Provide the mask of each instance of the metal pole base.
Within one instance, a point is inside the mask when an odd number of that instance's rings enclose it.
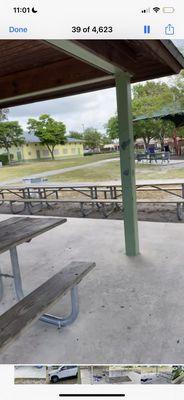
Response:
[[[71,290],[71,302],[72,310],[69,316],[64,318],[57,317],[49,314],[45,314],[42,316],[41,316],[39,320],[43,322],[55,325],[60,329],[62,327],[69,325],[74,322],[78,315],[79,311],[79,303],[77,286],[74,286]]]
[[[177,203],[177,216],[179,221],[180,221],[184,220],[184,204],[182,203]]]

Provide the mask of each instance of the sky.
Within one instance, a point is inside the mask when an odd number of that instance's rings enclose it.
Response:
[[[81,132],[88,127],[93,127],[102,132],[106,131],[104,127],[110,117],[116,113],[116,101],[115,88],[93,92],[46,101],[39,102],[22,106],[13,107],[9,110],[8,119],[11,120],[18,120],[21,126],[26,130],[26,126],[28,118],[38,118],[40,114],[48,114],[57,120],[65,123],[68,132],[73,131]]]
[[[80,132],[89,127],[95,128],[105,134],[105,125],[110,117],[116,113],[116,97],[115,88],[104,90],[57,99],[39,102],[22,106],[12,107],[10,110],[8,117],[9,120],[18,120],[23,129],[26,130],[26,127],[28,118],[38,118],[40,114],[48,114],[57,120],[65,123],[67,132],[74,131]],[[184,47],[184,40],[178,41],[178,40],[174,42],[177,47]]]

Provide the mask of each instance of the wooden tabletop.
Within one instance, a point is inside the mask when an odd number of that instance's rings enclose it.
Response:
[[[26,242],[39,235],[50,230],[51,229],[68,221],[64,218],[44,218],[22,217],[13,217],[8,219],[7,219],[0,222],[0,254],[22,243]]]

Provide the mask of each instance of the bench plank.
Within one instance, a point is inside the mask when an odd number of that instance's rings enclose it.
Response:
[[[121,196],[120,198],[112,199],[96,198],[98,199],[86,199],[88,198],[82,199],[34,199],[27,199],[7,200],[7,202],[15,202],[36,203],[84,203],[121,203],[122,201]],[[137,202],[143,202],[148,203],[148,202],[152,203],[156,202],[157,203],[183,203],[184,199],[181,197],[177,196],[177,199],[165,200],[164,199],[160,200],[145,199],[141,200],[137,199]]]
[[[68,199],[52,199],[48,200],[44,199],[40,199],[40,201],[36,199],[30,200],[32,199],[21,200],[17,202],[24,201],[28,203],[29,211],[32,214],[31,203],[38,203],[55,204],[59,203],[60,204],[64,203],[65,204],[79,204],[81,212],[84,217],[88,216],[93,210],[93,205],[96,205],[106,219],[114,210],[117,205],[122,205],[123,203],[122,197],[119,197],[115,199],[109,199],[105,198],[101,199],[73,199],[74,200]],[[137,199],[137,205],[140,204],[175,204],[177,208],[177,215],[179,220],[183,220],[183,212],[181,208],[178,208],[182,205],[184,205],[184,199],[181,197],[176,195],[175,198],[169,199],[167,200],[163,199],[159,200],[147,199]],[[91,204],[91,211],[86,211],[83,206]],[[106,207],[108,205],[112,205],[110,212],[107,212]],[[16,202],[14,199],[12,202]]]
[[[29,327],[36,320],[52,305],[57,302],[58,299],[62,297],[73,287],[81,281],[83,277],[95,267],[95,263],[91,262],[71,262],[71,263],[45,282],[39,287],[24,298],[3,314],[0,318],[0,348],[1,348],[8,344],[20,334],[24,329]]]

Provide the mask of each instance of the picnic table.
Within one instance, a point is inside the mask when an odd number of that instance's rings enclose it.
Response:
[[[63,218],[44,218],[22,217],[14,217],[0,222],[0,254],[9,250],[10,254],[12,269],[12,275],[0,273],[0,300],[2,300],[3,294],[3,277],[13,278],[18,302],[0,316],[0,348],[3,348],[11,342],[26,328],[39,319],[44,322],[57,326],[59,328],[66,326],[74,322],[79,312],[79,304],[77,287],[80,282],[95,266],[95,262],[80,262],[82,261],[71,262],[69,265],[62,269],[29,294],[25,296],[23,290],[17,251],[17,246],[25,242],[29,242],[34,238],[42,233],[46,232],[53,228],[65,223],[67,220]],[[44,313],[48,308],[66,294],[69,290],[71,294],[71,312],[68,316],[60,317]]]
[[[63,218],[44,218],[22,217],[14,217],[7,219],[0,222],[0,255],[4,252],[9,251],[10,255],[12,271],[12,275],[4,274],[0,271],[0,301],[3,297],[3,276],[13,278],[16,295],[18,300],[22,299],[24,296],[22,285],[21,275],[20,270],[17,250],[17,246],[21,244],[26,242],[30,242],[33,238],[58,226],[66,222],[67,220]]]
[[[154,161],[157,163],[158,159],[159,160],[163,163],[165,161],[167,161],[168,164],[170,160],[170,153],[168,152],[156,152],[154,153],[139,153],[135,155],[136,160],[139,162],[144,161],[144,160],[149,161],[150,164],[153,160]]]
[[[88,197],[92,199],[96,199],[99,195],[103,193],[105,199],[109,193],[109,198],[116,198],[116,190],[121,191],[122,187],[121,182],[115,181],[110,183],[106,182],[100,182],[102,183],[94,182],[79,183],[61,184],[49,184],[51,183],[37,185],[33,184],[28,186],[24,185],[16,186],[5,185],[0,187],[0,195],[1,199],[0,206],[7,198],[7,194],[16,196],[17,198],[24,199],[37,199],[39,203],[39,199],[48,199],[52,197],[53,194],[57,200],[59,196],[59,192],[75,192],[83,195]],[[184,194],[184,179],[167,179],[145,180],[136,180],[136,189],[143,187],[152,187],[154,186],[160,188],[168,186],[174,186],[179,188]]]
[[[113,182],[103,182],[99,183],[95,182],[60,184],[44,184],[24,186],[8,186],[0,187],[0,195],[2,199],[1,204],[5,202],[9,202],[12,213],[24,212],[27,208],[29,214],[33,214],[34,208],[39,206],[41,209],[45,204],[49,209],[55,204],[69,204],[74,203],[79,204],[83,218],[91,213],[94,207],[101,211],[105,217],[106,217],[112,213],[114,209],[118,209],[119,205],[122,200],[123,188],[119,181],[115,181]],[[163,199],[159,202],[167,203],[171,200],[173,200],[169,202],[177,204],[177,213],[179,220],[183,219],[183,215],[184,183],[184,179],[170,179],[161,180],[140,180],[136,181],[136,192],[152,192],[159,191],[165,193],[170,196],[168,199]],[[82,196],[74,198],[73,197],[65,198],[67,192],[72,192],[82,195]],[[106,199],[108,204],[112,203],[112,207],[109,214],[104,210]],[[18,211],[14,204],[23,204],[22,209]],[[152,200],[149,195],[149,203],[159,203],[153,198]],[[83,209],[87,205],[87,206],[91,205],[91,209]],[[141,203],[142,199],[138,199],[137,202]],[[117,201],[113,203],[113,199]],[[181,204],[179,201],[181,198]]]

